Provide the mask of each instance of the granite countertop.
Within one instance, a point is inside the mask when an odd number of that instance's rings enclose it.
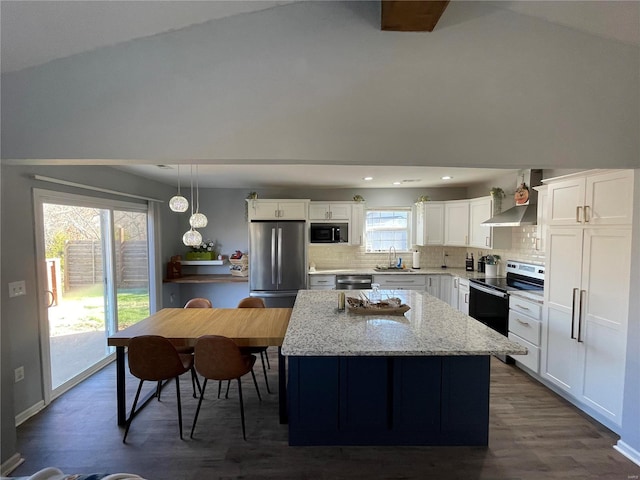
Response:
[[[449,267],[445,269],[438,267],[428,267],[419,269],[406,269],[409,271],[377,271],[373,268],[347,269],[318,269],[315,271],[308,271],[309,275],[343,275],[356,274],[379,275],[431,275],[436,274],[456,276],[466,278],[485,278],[485,272],[467,271],[463,268],[453,268]]]
[[[341,292],[356,298],[361,291],[370,296],[371,290],[332,291],[312,290],[299,290],[282,347],[282,353],[286,356],[442,356],[509,354],[526,354],[528,350],[429,294],[411,290],[393,291],[393,295],[400,298],[412,308],[403,315],[359,315],[337,310],[338,296]],[[380,290],[383,299],[388,291]]]

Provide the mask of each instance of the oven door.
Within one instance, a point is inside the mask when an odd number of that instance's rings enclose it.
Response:
[[[470,281],[469,312],[470,316],[505,336],[509,335],[508,334],[509,294],[486,287]]]

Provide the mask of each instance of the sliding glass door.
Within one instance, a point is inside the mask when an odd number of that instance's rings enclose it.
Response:
[[[40,264],[44,266],[40,281],[46,306],[41,324],[43,335],[42,345],[46,403],[103,366],[113,358],[113,348],[107,346],[106,340],[109,335],[148,316],[150,311],[149,272],[148,210],[146,204],[126,203],[58,193],[37,191],[35,195],[36,212],[39,219],[39,246]]]

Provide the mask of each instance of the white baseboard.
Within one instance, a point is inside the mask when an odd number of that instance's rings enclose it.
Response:
[[[24,462],[24,460],[19,453],[16,453],[0,465],[0,475],[5,476],[10,474],[20,465]]]
[[[622,440],[619,440],[613,448],[619,452],[633,462],[639,466],[640,466],[640,451],[633,448]]]
[[[43,409],[45,405],[42,400],[15,416],[15,423],[16,427],[22,424],[28,419]]]

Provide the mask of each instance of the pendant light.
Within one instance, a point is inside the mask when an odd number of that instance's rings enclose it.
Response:
[[[182,213],[188,210],[189,204],[188,200],[183,196],[181,195],[180,184],[180,165],[178,165],[178,189],[177,194],[170,199],[169,204],[170,209],[174,212]]]
[[[202,242],[202,235],[196,230],[195,230],[193,224],[190,229],[183,235],[183,243],[187,246],[195,247],[199,246]],[[193,216],[193,208],[194,203],[193,192],[193,168],[191,165],[191,202],[192,218]]]
[[[196,164],[196,210],[190,218],[189,222],[192,228],[202,228],[207,227],[208,221],[207,217],[203,214],[199,212],[199,190],[198,171],[198,167]],[[193,196],[192,201],[193,203]]]

